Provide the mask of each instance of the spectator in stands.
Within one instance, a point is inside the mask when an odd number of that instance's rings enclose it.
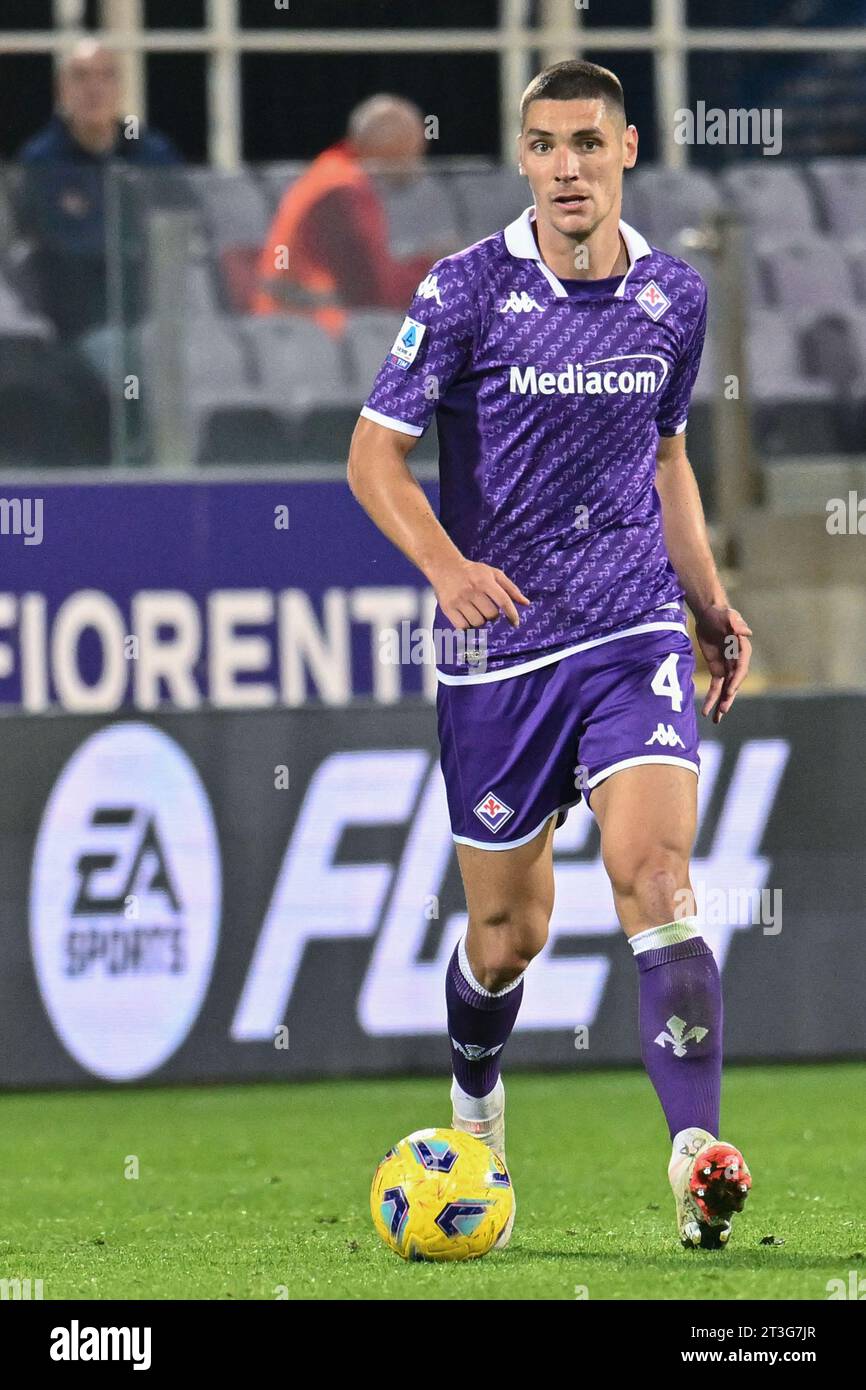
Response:
[[[182,162],[169,138],[141,127],[133,118],[120,119],[121,88],[118,56],[91,39],[76,45],[61,63],[58,75],[57,110],[48,125],[25,144],[18,157],[24,169],[19,215],[20,231],[29,243],[27,278],[37,305],[54,323],[63,339],[74,338],[107,319],[106,171],[116,160],[137,166],[169,166]]]
[[[346,138],[326,149],[284,194],[259,261],[259,290],[253,302],[254,313],[306,312],[335,337],[343,332],[347,308],[374,307],[403,308],[434,260],[459,248],[455,246],[433,246],[408,260],[396,260],[390,253],[386,213],[373,181],[373,175],[400,182],[414,176],[426,148],[422,113],[412,102],[381,93],[366,100],[351,112]]]

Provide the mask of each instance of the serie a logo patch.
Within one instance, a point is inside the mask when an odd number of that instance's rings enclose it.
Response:
[[[392,347],[388,360],[392,364],[397,366],[403,370],[407,370],[414,360],[420,348],[426,329],[425,325],[407,316],[404,321]]]

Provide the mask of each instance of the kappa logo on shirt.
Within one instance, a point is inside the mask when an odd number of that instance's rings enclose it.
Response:
[[[653,321],[658,321],[671,305],[671,302],[654,281],[650,281],[636,297],[637,301]]]
[[[492,792],[488,792],[474,809],[474,813],[491,832],[495,834],[515,812]]]
[[[414,360],[420,348],[426,329],[425,325],[407,316],[404,321],[389,354],[388,361],[403,370],[407,370]]]
[[[428,274],[420,284],[417,289],[416,294],[425,299],[434,299],[439,307],[443,307],[442,302],[440,289],[438,285],[438,277],[434,274]]]
[[[519,293],[513,289],[507,299],[501,301],[497,307],[499,313],[522,313],[534,311],[540,311],[542,307],[524,290]]]

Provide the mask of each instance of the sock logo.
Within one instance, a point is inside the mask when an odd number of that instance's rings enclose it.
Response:
[[[699,1025],[691,1027],[688,1031],[686,1022],[674,1014],[667,1021],[666,1026],[669,1032],[662,1032],[654,1039],[655,1043],[664,1048],[668,1042],[672,1045],[674,1056],[679,1057],[685,1056],[687,1051],[686,1044],[690,1041],[700,1042],[708,1033],[708,1029]]]
[[[503,1047],[502,1043],[486,1048],[481,1045],[459,1043],[453,1036],[450,1040],[454,1048],[462,1054],[467,1060],[476,1061],[493,1056]]]

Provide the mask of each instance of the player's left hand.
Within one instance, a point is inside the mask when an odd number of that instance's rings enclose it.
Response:
[[[729,606],[709,605],[696,619],[696,637],[710,672],[711,680],[702,708],[702,714],[707,718],[712,711],[713,723],[719,724],[732,705],[738,690],[748,672],[752,648],[750,640],[752,632],[739,612]]]

